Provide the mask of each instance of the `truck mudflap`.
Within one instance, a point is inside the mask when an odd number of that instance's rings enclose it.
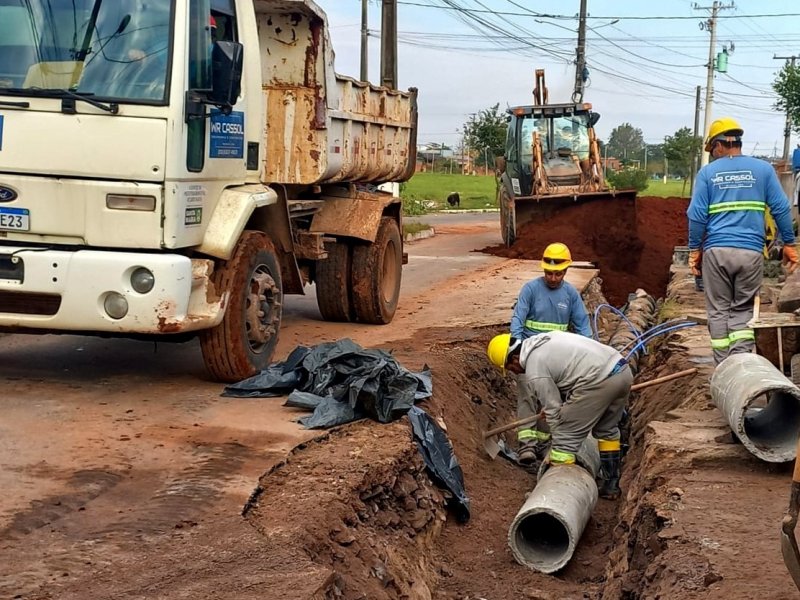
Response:
[[[204,259],[190,259],[182,255],[85,250],[67,251],[27,247],[2,246],[0,250],[0,328],[17,330],[106,332],[120,334],[155,334],[188,332],[213,327],[223,319],[226,298],[218,296],[210,281],[214,262]]]

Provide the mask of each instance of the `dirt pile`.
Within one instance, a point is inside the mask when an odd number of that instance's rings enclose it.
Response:
[[[539,260],[545,247],[551,242],[560,241],[569,246],[574,260],[596,262],[600,269],[605,294],[611,303],[619,306],[625,303],[628,294],[639,287],[656,297],[663,297],[666,291],[674,247],[687,244],[687,198],[638,197],[635,204],[635,215],[626,207],[615,206],[613,201],[598,201],[565,206],[523,226],[516,242],[511,248],[493,246],[482,250],[494,255],[533,260]]]

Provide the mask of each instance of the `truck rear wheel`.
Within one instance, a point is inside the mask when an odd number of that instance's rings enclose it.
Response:
[[[498,202],[500,210],[501,233],[503,241],[507,247],[512,246],[516,238],[515,225],[515,218],[513,206],[513,200],[508,195],[506,188],[501,184],[498,194]]]
[[[402,272],[402,246],[399,228],[396,220],[390,217],[382,217],[375,241],[370,244],[362,244],[353,246],[352,279],[352,298],[356,320],[363,323],[384,324],[390,323],[398,307]]]
[[[256,374],[270,364],[277,343],[281,321],[283,293],[280,268],[274,247],[268,236],[262,232],[244,231],[231,258],[216,269],[212,279],[219,294],[228,292],[229,296],[224,318],[217,327],[202,332],[200,338],[202,351],[206,367],[215,380],[227,382],[236,382]]]
[[[352,254],[351,245],[341,241],[333,243],[326,244],[327,258],[316,263],[316,271],[315,280],[316,286],[317,304],[323,319],[327,321],[350,322],[354,320],[350,289]]]

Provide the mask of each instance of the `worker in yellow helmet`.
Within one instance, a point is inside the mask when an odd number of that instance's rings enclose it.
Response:
[[[755,299],[762,281],[763,260],[762,251],[765,240],[765,214],[768,207],[784,243],[783,258],[791,273],[799,265],[789,202],[771,165],[764,161],[742,154],[743,128],[733,118],[725,117],[712,122],[704,148],[715,159],[699,171],[687,214],[689,222],[689,265],[696,278],[702,274],[712,352],[716,365],[731,354],[752,352],[755,345],[754,330],[747,324],[753,317]]]
[[[580,295],[574,286],[564,279],[572,260],[570,250],[564,243],[556,242],[548,245],[544,250],[541,262],[543,275],[526,283],[520,291],[511,319],[510,330],[511,336],[517,339],[526,339],[545,332],[554,331],[567,331],[570,327],[575,333],[592,338],[588,315]],[[518,429],[517,436],[519,444],[518,455],[520,463],[524,465],[534,463],[549,439],[549,431],[545,421]],[[538,413],[540,408],[517,380],[518,395],[517,418],[524,418]]]
[[[553,331],[523,340],[512,338],[508,333],[495,336],[488,345],[487,354],[491,362],[502,370],[517,374],[525,383],[529,394],[536,396],[542,405],[552,436],[548,459],[551,465],[574,465],[577,452],[588,435],[592,433],[597,440],[601,459],[599,493],[602,498],[615,499],[620,495],[619,481],[621,466],[621,456],[619,423],[627,402],[633,380],[631,371],[621,354],[613,348],[589,338],[567,332]]]

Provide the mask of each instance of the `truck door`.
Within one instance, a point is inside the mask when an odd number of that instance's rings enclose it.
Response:
[[[244,94],[240,94],[239,99],[230,111],[209,107],[205,118],[193,118],[188,125],[187,168],[190,172],[203,173],[205,179],[217,179],[235,183],[244,181],[246,169],[246,147],[244,131],[245,113],[243,99]],[[195,90],[210,90],[212,86],[212,73],[211,56],[213,44],[218,41],[238,41],[236,10],[234,0],[194,0],[190,17],[189,64],[189,88]]]

